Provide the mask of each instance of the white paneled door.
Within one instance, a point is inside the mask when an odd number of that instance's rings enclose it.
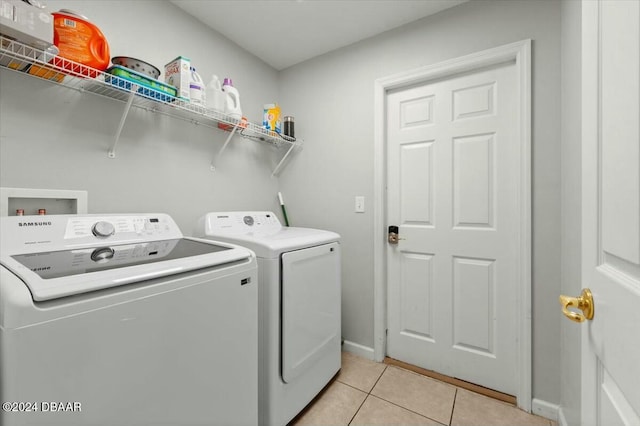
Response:
[[[582,425],[640,425],[640,123],[640,3],[636,1],[607,1],[583,1],[583,79],[582,84],[583,192],[582,271],[583,285],[591,290],[593,297],[593,318],[576,327],[576,333],[582,332]],[[574,348],[576,362],[580,361],[579,348]],[[579,310],[569,308],[576,314],[583,315]]]
[[[522,151],[518,75],[514,61],[388,92],[386,124],[387,156],[387,217],[389,225],[398,226],[399,243],[387,245],[387,356],[513,395],[518,394],[518,328],[517,309],[521,278],[520,268],[522,219],[520,202]]]

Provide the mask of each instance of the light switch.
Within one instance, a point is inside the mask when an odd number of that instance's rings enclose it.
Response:
[[[358,213],[364,213],[365,211],[365,197],[363,196],[356,196],[355,199],[355,212]]]

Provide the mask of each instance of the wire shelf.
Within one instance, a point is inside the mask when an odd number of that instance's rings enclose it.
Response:
[[[159,113],[206,126],[231,132],[234,128],[238,128],[236,134],[246,138],[271,144],[279,147],[288,145],[292,148],[297,145],[301,145],[301,141],[268,130],[254,123],[236,119],[220,112],[170,96],[161,91],[135,84],[131,81],[69,60],[53,54],[0,35],[0,66],[36,78],[44,79],[59,85],[82,92],[89,93],[127,103],[128,105]]]

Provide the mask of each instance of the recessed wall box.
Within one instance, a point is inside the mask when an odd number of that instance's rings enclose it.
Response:
[[[0,187],[0,216],[15,216],[17,210],[22,210],[25,215],[37,215],[40,209],[45,209],[47,215],[58,214],[88,214],[88,195],[86,191],[47,189],[17,188]]]

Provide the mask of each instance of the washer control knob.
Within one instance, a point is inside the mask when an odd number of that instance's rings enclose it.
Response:
[[[247,216],[249,215],[245,216],[244,215],[243,221],[246,225],[251,226],[255,225],[254,224],[254,218],[251,216]]]
[[[114,257],[115,252],[112,248],[106,247],[102,248],[99,248],[93,251],[91,255],[91,259],[96,262],[98,263],[102,263],[106,262],[112,258]]]
[[[109,237],[115,233],[115,228],[113,224],[109,222],[103,221],[99,221],[93,225],[92,230],[93,235],[97,237]]]

